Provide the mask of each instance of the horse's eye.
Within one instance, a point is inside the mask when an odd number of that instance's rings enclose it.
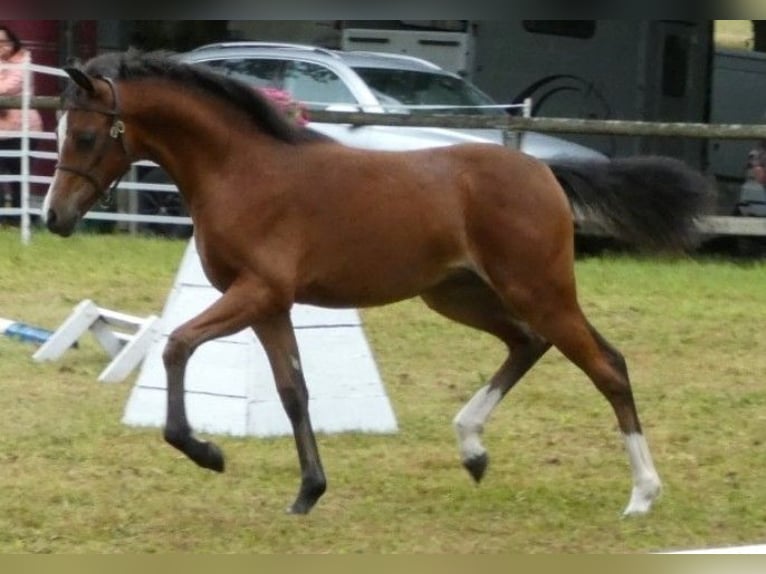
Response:
[[[73,137],[76,148],[80,151],[88,151],[92,149],[96,141],[96,136],[95,132],[82,132],[74,135]]]

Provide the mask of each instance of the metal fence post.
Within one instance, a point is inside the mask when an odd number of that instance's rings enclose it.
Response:
[[[20,212],[21,239],[23,244],[29,244],[31,236],[30,207],[29,195],[30,191],[30,163],[29,159],[30,147],[30,137],[29,114],[32,90],[32,74],[30,57],[27,53],[22,66],[22,124],[21,153]]]

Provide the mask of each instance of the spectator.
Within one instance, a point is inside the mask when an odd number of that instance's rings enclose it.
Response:
[[[23,47],[19,38],[8,26],[0,25],[0,95],[7,96],[21,96],[23,91],[23,71],[15,65],[31,60],[31,53]],[[0,131],[21,131],[23,114],[21,109],[0,109]],[[7,206],[18,207],[20,203],[20,182],[12,182],[8,185],[0,184],[1,197],[0,206]],[[18,175],[21,171],[21,157],[0,157],[0,173]],[[17,151],[21,149],[21,137],[0,137],[0,152],[8,150]],[[30,131],[42,131],[42,126],[41,116],[37,110],[29,110],[28,118]]]

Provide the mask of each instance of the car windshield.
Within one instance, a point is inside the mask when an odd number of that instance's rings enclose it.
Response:
[[[476,115],[495,115],[507,113],[503,108],[497,107],[497,103],[469,83],[449,75],[418,71],[377,68],[353,67],[357,73],[374,92],[385,109],[391,112],[422,114],[437,113],[469,114]]]

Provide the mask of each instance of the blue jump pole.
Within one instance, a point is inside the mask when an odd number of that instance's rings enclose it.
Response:
[[[11,337],[22,341],[39,344],[44,344],[53,333],[52,331],[29,325],[21,322],[0,318],[0,331],[3,335]]]

